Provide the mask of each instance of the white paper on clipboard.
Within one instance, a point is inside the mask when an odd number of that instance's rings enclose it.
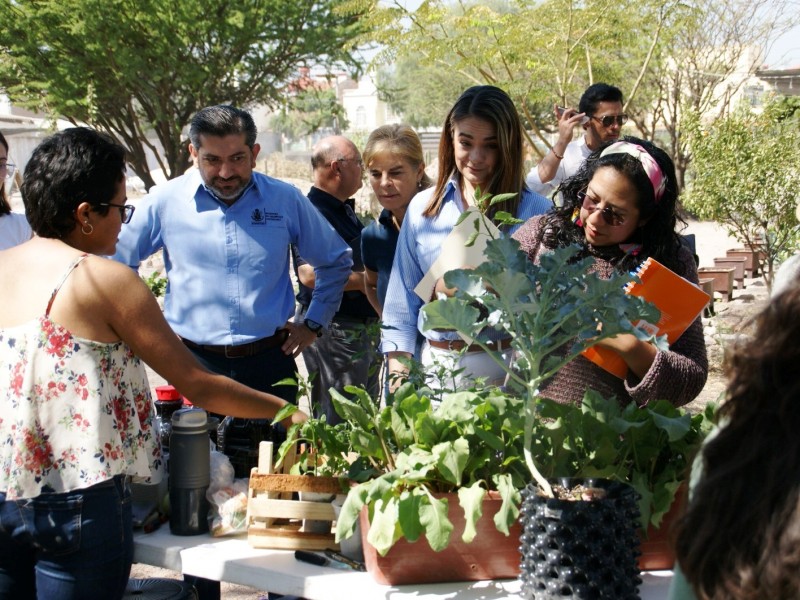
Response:
[[[489,240],[500,236],[500,230],[475,207],[469,207],[466,212],[475,214],[463,219],[450,233],[444,241],[439,256],[413,290],[425,303],[431,300],[436,282],[440,278],[448,271],[461,268],[477,266],[485,261],[484,251]],[[475,221],[477,217],[484,221],[480,226],[480,233],[472,246],[466,246],[467,241],[475,231]]]

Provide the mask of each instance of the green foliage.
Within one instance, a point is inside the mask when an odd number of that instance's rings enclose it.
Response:
[[[693,177],[684,200],[685,206],[699,217],[720,222],[740,241],[748,246],[763,242],[761,249],[766,253],[765,278],[771,286],[773,267],[783,255],[800,247],[800,229],[795,213],[800,182],[800,136],[796,108],[790,101],[767,104],[762,114],[756,114],[744,109],[724,118],[705,124],[695,115],[687,119],[686,131],[693,156]]]
[[[640,407],[630,404],[623,408],[615,398],[605,399],[593,390],[587,390],[581,405],[557,403],[547,399],[540,399],[537,406],[538,414],[532,437],[532,451],[542,468],[542,474],[549,478],[574,476],[608,478],[630,483],[638,493],[643,530],[649,525],[658,527],[664,515],[673,504],[677,490],[686,479],[689,467],[702,442],[712,427],[715,407],[709,404],[703,413],[691,415],[662,400]]]
[[[368,506],[371,524],[368,539],[383,556],[400,537],[413,542],[423,534],[433,550],[441,550],[448,545],[453,526],[447,517],[448,501],[441,493],[456,492],[467,523],[462,539],[468,543],[474,535],[476,521],[482,517],[482,500],[488,490],[498,490],[504,500],[500,511],[492,516],[498,529],[506,533],[518,516],[519,492],[527,480],[522,454],[523,427],[522,400],[509,396],[496,388],[445,394],[440,405],[433,406],[430,389],[407,383],[398,389],[389,405],[379,410],[363,389],[346,388],[356,396],[352,401],[337,393],[333,395],[335,408],[352,426],[350,442],[357,458],[350,468],[348,476],[359,484],[351,490],[341,512],[337,532],[338,539],[349,537],[354,531],[362,506]]]
[[[311,87],[288,99],[282,110],[271,119],[270,124],[271,129],[284,135],[293,141],[321,130],[326,129],[337,134],[349,126],[344,108],[337,100],[335,91],[331,89],[322,90]]]
[[[276,106],[282,99],[283,87],[300,66],[359,69],[352,53],[352,39],[363,31],[358,11],[341,12],[341,0],[242,0],[234,4],[223,0],[161,2],[157,0],[141,0],[135,3],[124,0],[0,0],[0,10],[4,16],[0,39],[3,57],[0,61],[0,85],[14,103],[76,122],[83,122],[113,134],[129,151],[129,162],[148,188],[154,184],[147,168],[147,152],[154,152],[159,166],[169,178],[181,175],[189,166],[188,141],[182,134],[194,112],[208,104],[227,103],[245,107],[258,103]]]
[[[535,417],[535,401],[540,385],[583,351],[601,340],[623,333],[632,333],[642,340],[651,340],[648,334],[634,327],[632,322],[641,319],[650,322],[658,321],[658,310],[640,298],[623,293],[623,287],[632,277],[619,273],[605,280],[590,272],[592,257],[574,260],[577,247],[561,248],[542,254],[539,265],[534,265],[520,249],[517,241],[508,237],[488,241],[485,253],[487,260],[476,268],[450,271],[444,276],[447,288],[457,288],[454,297],[435,301],[423,307],[423,325],[425,329],[448,328],[479,344],[508,371],[510,388],[529,400],[523,404],[526,416],[525,437],[525,458],[531,473],[543,490],[552,494],[549,484],[536,467],[531,449],[531,432]],[[509,334],[517,357],[512,368],[506,366],[499,353],[477,338],[486,326],[500,329]],[[665,338],[656,342],[665,349]]]
[[[569,0],[498,0],[491,2],[454,2],[446,0],[426,0],[410,10],[404,2],[378,2],[374,0],[348,0],[347,5],[364,12],[367,30],[360,40],[382,45],[373,66],[397,65],[397,74],[389,88],[401,89],[423,79],[427,84],[415,87],[427,89],[430,82],[439,82],[453,102],[458,95],[449,91],[449,80],[458,81],[462,90],[469,85],[492,84],[505,89],[514,101],[528,128],[544,141],[542,130],[554,130],[553,103],[576,106],[581,93],[591,82],[606,81],[620,85],[629,99],[635,95],[640,74],[651,61],[650,47],[657,43],[663,23],[662,6],[677,4],[676,0],[639,1],[627,0],[594,0],[588,3]],[[437,121],[418,105],[412,107],[414,119],[440,124],[446,109],[438,87],[429,108],[442,116]],[[398,96],[398,105],[410,104],[411,90]]]
[[[448,73],[447,77],[441,77],[441,67],[423,65],[418,55],[401,57],[392,67],[386,67],[377,72],[376,83],[381,99],[387,102],[397,114],[403,115],[403,121],[416,128],[441,127],[450,108],[465,89],[475,84],[475,80],[456,72]],[[425,81],[425,85],[419,85],[419,81]]]
[[[153,272],[151,275],[143,279],[146,284],[156,298],[163,296],[166,290],[168,280],[165,278],[160,276],[158,272]]]

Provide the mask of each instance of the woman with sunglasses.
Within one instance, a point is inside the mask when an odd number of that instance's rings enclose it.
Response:
[[[0,132],[0,250],[10,248],[31,238],[32,232],[25,215],[12,212],[6,193],[6,181],[11,180],[15,171],[15,165],[8,161],[9,147],[5,137]]]
[[[163,461],[153,426],[154,414],[145,362],[200,407],[246,418],[273,418],[287,402],[275,396],[257,391],[203,368],[168,326],[152,293],[133,270],[101,255],[113,255],[120,230],[134,210],[126,201],[124,149],[104,135],[87,128],[71,128],[47,138],[32,152],[21,189],[27,215],[37,237],[0,253],[0,287],[3,291],[3,309],[0,313],[0,501],[0,598],[38,599],[122,599],[133,558],[132,520],[129,476],[150,477],[163,471]],[[294,413],[291,422],[303,421],[303,413]]]
[[[609,143],[592,153],[575,176],[566,180],[559,188],[565,204],[546,215],[529,220],[514,235],[531,260],[538,264],[540,254],[554,248],[578,244],[581,248],[578,258],[593,257],[594,263],[591,269],[601,277],[609,277],[614,271],[629,272],[635,270],[647,257],[652,257],[679,275],[696,284],[698,280],[694,257],[675,231],[678,218],[676,211],[678,193],[673,162],[663,150],[646,141],[627,136],[623,140]],[[690,401],[703,389],[708,373],[708,364],[700,316],[665,353],[627,333],[598,343],[615,351],[627,362],[629,372],[624,381],[581,356],[570,363],[544,385],[541,395],[563,402],[580,402],[587,388],[592,388],[607,397],[616,396],[621,403],[634,402],[642,406],[651,400],[666,399],[678,407]]]

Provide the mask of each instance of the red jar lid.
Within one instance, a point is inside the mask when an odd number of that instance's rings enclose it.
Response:
[[[156,394],[158,400],[179,400],[181,397],[179,392],[174,386],[170,385],[165,385],[161,386],[158,386],[155,388]]]

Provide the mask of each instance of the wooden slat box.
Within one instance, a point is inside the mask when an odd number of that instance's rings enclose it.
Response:
[[[334,495],[345,493],[339,478],[278,474],[263,474],[253,469],[249,481],[249,491],[247,517],[248,530],[248,541],[251,546],[259,548],[319,550],[338,547],[332,527],[335,521],[335,515],[331,502],[319,502],[295,499],[300,492],[310,492]],[[326,531],[305,531],[303,524],[304,519],[327,523]]]

